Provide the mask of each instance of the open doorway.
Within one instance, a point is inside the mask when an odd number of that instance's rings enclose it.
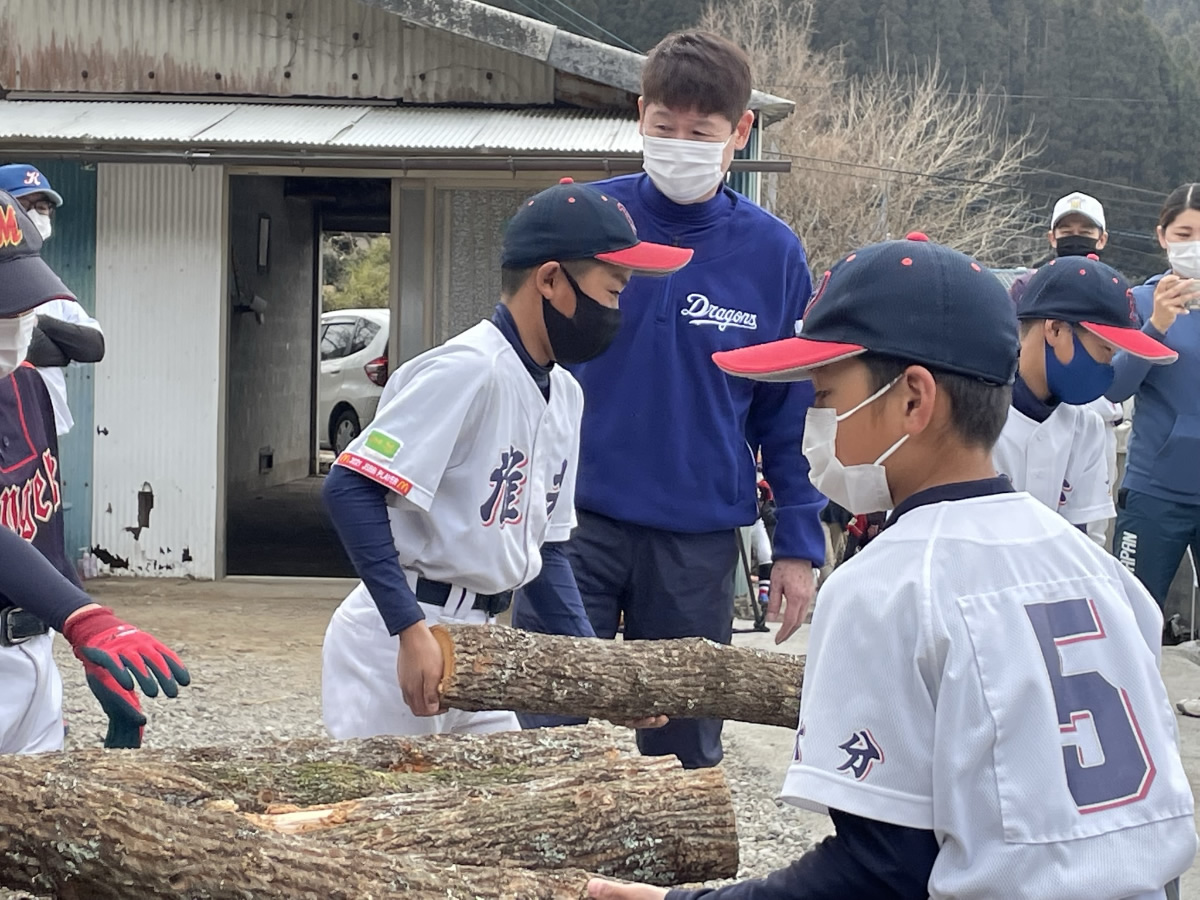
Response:
[[[389,370],[387,354],[390,286],[390,179],[230,176],[230,299],[226,457],[226,574],[231,575],[322,577],[353,577],[353,571],[325,511],[320,492],[335,448],[347,442],[370,421]]]

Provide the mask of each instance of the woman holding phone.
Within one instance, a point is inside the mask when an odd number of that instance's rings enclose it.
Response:
[[[1171,268],[1132,290],[1131,315],[1141,320],[1144,332],[1179,352],[1179,359],[1173,365],[1157,366],[1123,352],[1114,359],[1115,378],[1106,398],[1119,403],[1134,396],[1135,410],[1113,541],[1113,554],[1140,579],[1162,608],[1174,577],[1189,545],[1194,558],[1200,559],[1200,315],[1190,315],[1200,309],[1200,183],[1181,185],[1169,195],[1160,213],[1157,229],[1158,242],[1166,251]],[[1165,632],[1167,642],[1176,643],[1178,639]]]

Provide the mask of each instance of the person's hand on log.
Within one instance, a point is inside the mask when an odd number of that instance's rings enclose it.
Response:
[[[420,621],[400,632],[400,651],[397,662],[397,671],[404,701],[416,716],[434,716],[446,711],[442,706],[439,688],[444,672],[443,651],[425,621]]]
[[[141,746],[146,717],[142,714],[135,684],[149,697],[157,696],[160,688],[170,698],[178,696],[178,687],[190,684],[190,675],[177,655],[155,638],[114,615],[111,609],[93,603],[72,612],[61,631],[84,666],[87,682],[110,721],[103,746],[112,749],[135,749]]]
[[[643,884],[619,883],[593,878],[587,884],[588,897],[594,900],[664,900],[669,893],[666,889]]]
[[[768,621],[777,622],[782,621],[782,626],[774,638],[777,645],[793,636],[804,622],[815,593],[814,570],[811,561],[795,559],[779,559],[774,562],[771,571],[771,582],[767,615]]]

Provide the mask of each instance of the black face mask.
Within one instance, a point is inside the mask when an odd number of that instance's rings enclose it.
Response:
[[[557,310],[549,300],[543,297],[543,313],[552,352],[556,361],[565,364],[583,363],[593,359],[608,349],[618,333],[621,323],[620,309],[605,306],[584,293],[574,278],[563,267],[562,271],[576,295],[576,308],[573,317],[567,317]]]
[[[1090,254],[1098,254],[1097,245],[1098,239],[1082,235],[1068,235],[1056,239],[1056,257],[1086,256]]]

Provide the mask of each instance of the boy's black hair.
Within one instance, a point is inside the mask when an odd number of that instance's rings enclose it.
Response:
[[[721,114],[735,126],[749,106],[752,84],[750,60],[743,50],[725,38],[700,30],[687,30],[668,35],[649,52],[642,72],[642,96],[646,103],[659,103],[673,110],[693,110],[703,115]]]
[[[505,299],[511,297],[517,293],[527,280],[540,266],[520,268],[501,268],[501,297]],[[600,264],[598,260],[593,259],[566,260],[561,263],[570,273],[577,280],[585,274],[592,265]]]
[[[1007,385],[998,385],[967,376],[945,372],[921,363],[879,354],[866,353],[857,358],[868,368],[872,392],[879,390],[899,377],[912,365],[922,365],[930,371],[940,390],[944,390],[949,400],[952,424],[961,439],[969,446],[979,447],[990,451],[998,439],[1005,424],[1011,402],[1011,388]]]

